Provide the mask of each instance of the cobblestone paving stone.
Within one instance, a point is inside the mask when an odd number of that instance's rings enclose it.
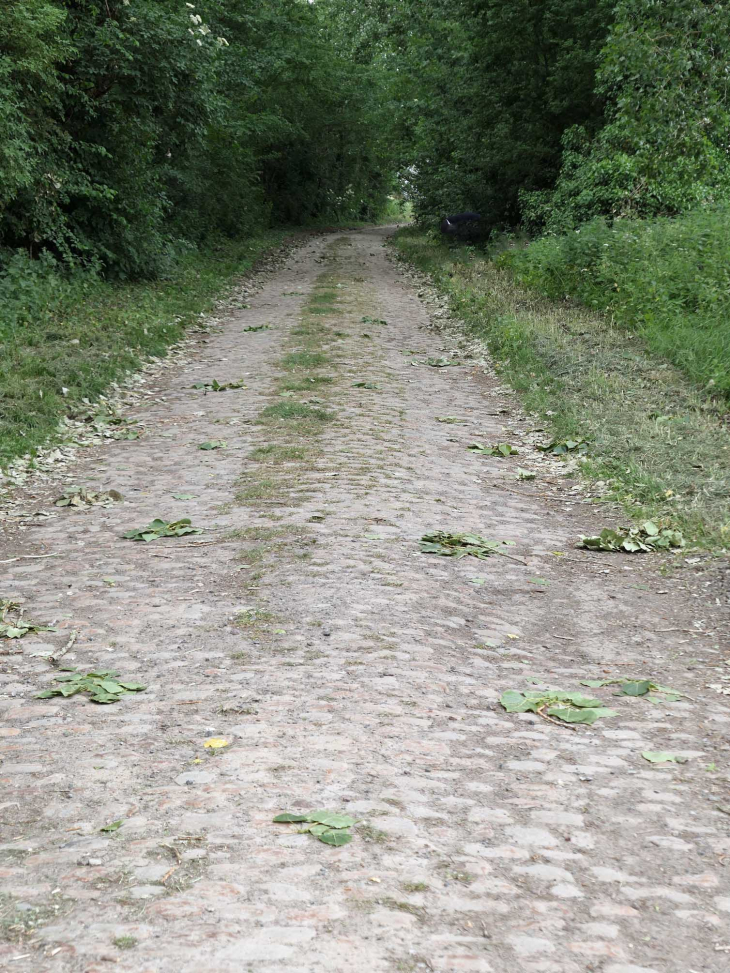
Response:
[[[87,450],[68,474],[93,489],[121,490],[124,503],[76,511],[53,508],[54,483],[25,490],[30,527],[7,526],[0,557],[53,553],[57,557],[4,564],[0,597],[21,599],[34,620],[55,621],[59,630],[1,644],[1,714],[0,968],[21,973],[372,973],[425,970],[441,973],[722,973],[730,968],[730,799],[727,794],[730,699],[709,688],[728,653],[713,576],[702,565],[660,575],[661,557],[604,556],[572,549],[578,535],[602,527],[616,509],[580,504],[560,480],[545,500],[541,483],[515,480],[516,461],[476,457],[464,449],[470,441],[499,442],[523,420],[515,401],[483,367],[413,368],[411,359],[454,354],[454,341],[435,330],[410,278],[386,256],[384,229],[310,239],[263,279],[248,308],[233,309],[185,362],[158,372],[134,412],[147,426],[143,438]],[[259,423],[261,409],[280,402],[281,361],[296,345],[296,325],[318,282],[337,287],[337,312],[322,315],[331,384],[316,391],[335,418],[308,448],[307,458],[269,467],[253,450],[277,441],[286,423]],[[596,690],[620,715],[575,731],[499,708],[500,693],[536,682],[578,690],[580,678],[648,676],[689,696],[659,705]],[[37,700],[55,674],[46,656],[65,644],[72,630],[79,634],[65,661],[84,668],[112,668],[149,686],[109,707],[78,697]],[[515,542],[514,559],[450,560],[418,554],[418,538],[431,529],[464,530]],[[336,850],[271,820],[280,811],[317,807],[346,811],[359,820],[352,844]],[[156,518],[188,516],[205,534],[140,544],[119,536]],[[245,378],[246,390],[207,394],[190,389],[194,381]],[[690,758],[683,764],[649,765],[644,750],[669,750]],[[231,742],[216,754],[202,746],[213,735]],[[201,453],[200,442],[225,439],[229,448]],[[467,418],[470,425],[437,423],[437,414]],[[98,829],[117,819],[124,823],[112,834]]]

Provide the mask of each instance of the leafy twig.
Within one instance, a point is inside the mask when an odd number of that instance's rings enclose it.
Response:
[[[456,534],[440,531],[435,531],[421,536],[421,552],[457,558],[471,556],[481,559],[485,559],[494,554],[498,554],[514,560],[526,566],[526,562],[502,550],[502,546],[508,546],[511,542],[488,540],[479,535],[463,533]]]
[[[659,527],[651,521],[647,521],[637,527],[613,529],[605,528],[597,536],[582,536],[577,547],[606,552],[644,553],[659,550],[669,550],[673,548],[682,548],[685,542],[682,533],[678,530]]]

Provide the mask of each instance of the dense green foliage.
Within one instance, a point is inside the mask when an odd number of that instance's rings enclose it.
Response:
[[[599,215],[610,217],[670,215],[727,197],[729,187],[730,98],[727,81],[727,53],[730,48],[730,17],[724,4],[710,0],[505,0],[405,0],[395,3],[368,3],[381,26],[373,36],[386,39],[402,64],[395,90],[410,121],[400,127],[403,166],[408,166],[418,216],[428,221],[457,209],[479,209],[489,229],[526,224],[534,230],[544,227],[559,232]]]
[[[425,5],[412,0],[387,4],[372,0],[368,8],[381,25],[370,36],[398,53],[404,69],[391,88],[400,98],[400,114],[411,118],[397,130],[417,219],[431,227],[447,213],[467,209],[481,212],[485,232],[518,228],[543,237],[507,259],[521,280],[561,299],[568,294],[609,313],[630,331],[639,331],[653,352],[678,365],[701,388],[730,397],[730,300],[728,206],[730,199],[730,88],[727,65],[730,48],[730,10],[718,0],[434,0]]]
[[[433,0],[428,4],[408,4],[408,16],[413,22],[403,33],[402,50],[412,79],[411,102],[413,113],[411,160],[417,213],[430,217],[465,208],[479,210],[490,226],[517,223],[519,191],[552,188],[560,167],[562,134],[577,124],[592,132],[601,123],[602,105],[594,90],[595,68],[600,49],[606,37],[613,0],[518,0],[509,4],[499,0]]]
[[[683,217],[616,221],[611,226],[599,218],[564,236],[545,236],[525,248],[508,251],[499,261],[512,269],[520,280],[557,299],[572,295],[592,308],[609,311],[616,320],[642,335],[653,352],[663,356],[684,370],[697,385],[730,398],[730,206],[726,204],[693,211]]]
[[[387,198],[394,185],[388,137],[392,108],[382,96],[377,65],[352,56],[351,20],[339,0],[258,0],[52,0],[5,0],[0,21],[0,465],[53,437],[60,417],[75,413],[148,356],[162,354],[211,303],[216,293],[282,235],[266,228],[374,218],[394,203]]]
[[[523,196],[523,215],[534,223],[560,232],[595,216],[630,217],[680,214],[692,207],[730,197],[730,90],[728,86],[727,60],[730,49],[730,15],[725,3],[690,0],[621,0],[616,9],[617,18],[601,56],[596,90],[606,106],[606,123],[596,134],[580,126],[565,131],[562,170],[553,192]]]
[[[274,222],[300,223],[317,216],[374,216],[390,187],[375,84],[366,65],[352,63],[337,49],[324,0],[314,5],[296,0],[206,0],[196,5],[179,0],[7,0],[0,23],[0,247],[7,253],[22,248],[34,257],[44,249],[68,262],[96,263],[120,277],[152,276],[165,271],[173,255],[213,233],[237,235]]]
[[[520,225],[561,232],[595,217],[672,215],[728,197],[730,117],[726,61],[730,43],[730,16],[717,0],[459,0],[263,0],[256,4],[233,0],[7,0],[0,26],[0,247],[99,263],[120,277],[158,274],[180,249],[219,232],[232,236],[272,222],[300,223],[324,215],[370,218],[382,205],[398,166],[422,220],[465,208],[482,211],[487,229]]]

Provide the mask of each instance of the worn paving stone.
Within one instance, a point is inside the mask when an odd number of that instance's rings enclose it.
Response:
[[[395,973],[399,971],[559,973],[724,973],[727,969],[730,833],[726,787],[730,700],[706,689],[727,654],[715,575],[703,563],[661,576],[662,557],[621,558],[571,550],[578,535],[598,530],[617,510],[584,504],[560,464],[532,451],[527,418],[480,351],[441,313],[434,325],[432,294],[385,253],[386,229],[309,239],[245,287],[245,310],[232,301],[166,365],[147,370],[128,408],[146,429],[141,439],[89,448],[53,481],[33,481],[13,498],[29,515],[40,508],[54,515],[26,528],[17,519],[3,527],[0,560],[27,553],[59,556],[4,564],[1,596],[22,600],[33,618],[57,623],[42,643],[22,639],[0,673],[0,931],[0,968],[27,973]],[[269,462],[254,449],[292,443],[282,426],[259,423],[262,408],[288,401],[277,382],[309,371],[282,372],[282,358],[296,348],[303,307],[321,278],[336,290],[337,313],[324,313],[327,384],[294,395],[336,415],[317,439],[301,437],[306,459]],[[538,683],[576,689],[580,679],[644,676],[685,691],[691,700],[655,705],[597,690],[619,716],[573,731],[530,714],[506,715],[497,702],[502,691]],[[42,703],[33,697],[53,681],[48,652],[63,647],[73,630],[79,635],[64,661],[83,668],[113,668],[149,688],[110,707],[78,698]],[[457,561],[419,555],[418,538],[430,529],[470,530],[515,543],[515,560]],[[336,850],[271,819],[280,811],[318,807],[349,811],[358,821],[352,843]],[[126,501],[111,508],[56,511],[52,499],[70,481],[121,491]],[[205,534],[136,545],[119,535],[158,516],[188,516]],[[469,441],[521,441],[520,465],[531,464],[539,479],[522,485],[511,461],[471,455]],[[205,395],[190,386],[204,379],[245,380],[246,390]],[[648,766],[642,749],[684,752],[688,763]],[[460,367],[429,368],[427,356],[457,358]],[[200,452],[196,444],[215,438],[229,442],[226,450]],[[202,744],[218,735],[230,745],[214,754]],[[242,502],[235,494],[253,484],[262,495]],[[437,414],[466,418],[464,426],[437,423]],[[375,382],[377,391],[352,388],[357,381]],[[98,830],[116,819],[124,823],[113,833]]]

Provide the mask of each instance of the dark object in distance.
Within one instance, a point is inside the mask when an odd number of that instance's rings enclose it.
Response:
[[[459,239],[473,239],[479,236],[480,232],[481,217],[480,214],[473,212],[466,212],[446,217],[441,223],[440,228],[442,234],[446,235],[453,236]]]

